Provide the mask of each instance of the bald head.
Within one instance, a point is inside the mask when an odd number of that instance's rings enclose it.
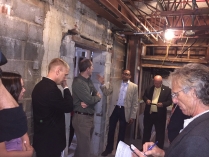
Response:
[[[154,78],[154,85],[156,88],[160,88],[162,84],[162,77],[160,75],[156,75]]]

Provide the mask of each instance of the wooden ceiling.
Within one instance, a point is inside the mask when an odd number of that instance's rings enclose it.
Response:
[[[79,0],[99,15],[111,22],[114,26],[112,29],[113,32],[126,37],[139,35],[142,39],[146,51],[142,57],[144,67],[148,67],[159,64],[166,67],[170,68],[172,63],[182,63],[195,62],[208,64],[209,60],[209,0]],[[167,41],[164,37],[164,32],[169,29],[174,32],[174,39]],[[149,61],[149,66],[144,65]],[[179,65],[174,64],[173,68]],[[165,65],[167,61],[169,65]]]

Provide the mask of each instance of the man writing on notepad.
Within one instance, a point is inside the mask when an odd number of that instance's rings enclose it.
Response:
[[[143,123],[144,127],[143,134],[142,146],[145,142],[149,142],[150,141],[151,133],[153,125],[155,126],[156,136],[155,140],[158,141],[158,147],[162,148],[163,150],[165,132],[166,118],[167,109],[165,108],[172,104],[171,93],[171,89],[168,87],[163,85],[162,82],[162,78],[160,75],[156,75],[154,78],[154,85],[150,86],[152,87],[147,88],[143,96],[143,99],[146,104],[146,106],[144,112],[144,119]]]

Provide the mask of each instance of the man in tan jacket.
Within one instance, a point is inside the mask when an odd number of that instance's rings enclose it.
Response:
[[[99,75],[98,74],[98,79],[101,84],[102,84],[100,88],[105,96],[111,95],[111,103],[109,109],[108,115],[110,119],[109,120],[109,130],[108,134],[107,145],[105,151],[100,155],[105,156],[106,156],[112,152],[114,143],[114,137],[116,125],[119,120],[119,125],[118,142],[120,141],[124,141],[125,135],[126,125],[128,124],[132,124],[134,120],[135,118],[136,120],[136,115],[138,107],[138,86],[130,81],[131,75],[130,71],[128,70],[124,70],[122,74],[122,80],[114,81],[111,86],[107,89],[104,83],[104,78]]]

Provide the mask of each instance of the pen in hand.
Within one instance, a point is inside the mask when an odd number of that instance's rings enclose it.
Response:
[[[157,140],[154,144],[149,147],[147,151],[152,150],[153,147],[157,145],[158,141]],[[144,155],[147,156],[145,153],[147,152],[144,152]]]
[[[133,153],[138,157],[139,157],[134,150],[137,148],[132,144],[131,144],[130,148]]]

